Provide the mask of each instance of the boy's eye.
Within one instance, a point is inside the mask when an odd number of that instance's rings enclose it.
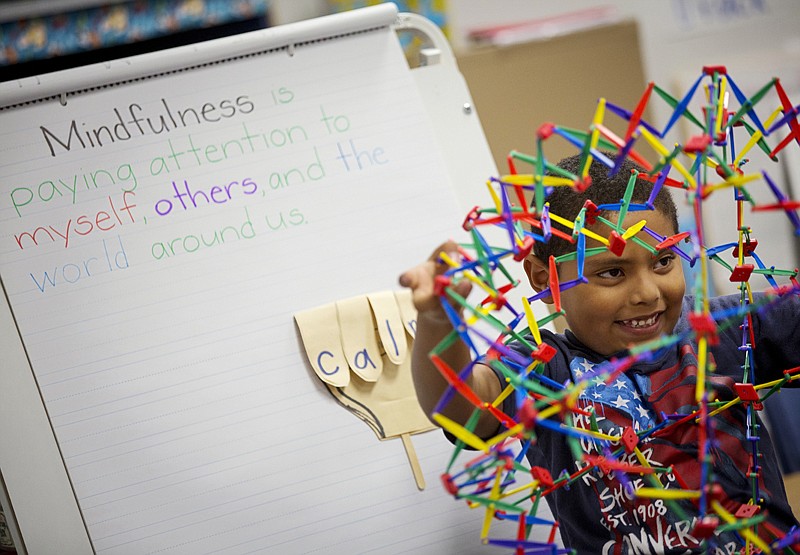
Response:
[[[675,254],[669,253],[671,254],[666,254],[657,259],[655,266],[656,269],[660,269],[669,268],[673,263],[675,258]]]
[[[598,277],[609,279],[615,279],[623,276],[623,271],[619,268],[613,268],[597,273]]]

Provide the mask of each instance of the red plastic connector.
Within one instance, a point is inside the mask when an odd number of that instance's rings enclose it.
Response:
[[[709,483],[704,488],[704,492],[708,500],[713,501],[724,501],[727,496],[721,485],[717,483]]]
[[[533,248],[534,244],[534,240],[531,236],[526,236],[523,240],[522,245],[514,255],[513,257],[515,261],[519,262],[525,259],[531,252]]]
[[[626,245],[626,240],[621,237],[617,232],[612,230],[612,231],[609,237],[609,251],[618,256],[622,255]]]
[[[743,256],[751,256],[755,250],[758,244],[758,240],[752,239],[749,241],[743,242]],[[739,245],[737,244],[734,248],[733,253],[733,257],[738,258],[739,254]]]
[[[753,384],[745,383],[734,383],[734,389],[737,395],[742,401],[745,406],[752,404],[756,410],[761,410],[763,407],[760,397]]]
[[[718,73],[722,75],[726,75],[727,73],[726,66],[722,65],[716,65],[712,66],[703,66],[703,72],[704,74],[713,76],[714,73]]]
[[[446,473],[441,475],[441,480],[444,487],[447,492],[454,496],[458,495],[458,488],[454,483],[451,475]]]
[[[479,206],[474,206],[467,215],[462,223],[462,227],[465,231],[469,231],[474,228],[474,223],[478,220],[479,216]]]
[[[708,538],[712,535],[719,524],[718,518],[713,516],[706,516],[697,522],[692,530],[691,535],[698,540],[704,540]]]
[[[586,177],[580,178],[573,182],[573,187],[577,193],[582,193],[591,186],[592,181],[591,177],[587,175]]]
[[[739,508],[734,515],[737,519],[741,519],[750,518],[757,514],[760,510],[760,507],[758,505],[750,504],[742,504]]]
[[[754,269],[754,264],[742,264],[735,267],[730,276],[729,281],[734,282],[744,282],[748,280]]]
[[[446,287],[450,286],[452,281],[450,277],[441,275],[435,277],[434,282],[434,294],[438,296],[444,295]]]
[[[535,359],[544,363],[548,363],[553,357],[556,353],[556,349],[548,344],[540,343],[536,350],[532,351],[531,356]]]
[[[683,240],[690,236],[690,232],[686,231],[666,238],[664,240],[657,244],[655,248],[660,251],[670,247],[674,246]]]
[[[638,436],[632,427],[627,427],[620,438],[620,439],[625,449],[626,453],[633,453],[635,449],[639,442],[639,438]]]
[[[518,421],[527,429],[533,429],[538,413],[533,404],[533,402],[530,398],[526,398],[523,402],[521,407],[518,410]]]
[[[554,482],[551,475],[547,469],[537,466],[533,466],[531,470],[532,477],[536,480],[542,485],[548,488],[553,486]]]
[[[693,154],[702,153],[711,143],[711,138],[707,135],[696,135],[691,137],[686,143],[683,148],[684,152]]]
[[[710,315],[711,314],[697,313],[694,312],[689,314],[688,320],[690,325],[695,332],[698,339],[702,337],[705,337],[709,344],[713,346],[719,344],[719,338],[717,334],[717,328],[716,323]]]
[[[585,217],[586,226],[590,226],[595,224],[598,216],[600,215],[600,211],[595,203],[587,199],[582,207],[586,208]]]
[[[554,133],[555,125],[551,122],[546,122],[541,125],[537,130],[537,138],[544,140],[550,137]]]

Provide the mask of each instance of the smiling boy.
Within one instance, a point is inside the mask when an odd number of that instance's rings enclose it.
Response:
[[[692,338],[689,316],[695,309],[693,299],[686,296],[682,265],[673,250],[655,250],[658,240],[642,232],[641,237],[656,253],[630,241],[619,255],[606,251],[586,258],[583,274],[587,281],[560,294],[568,330],[562,335],[542,330],[542,340],[556,350],[543,373],[557,384],[572,384],[613,358],[623,358],[630,347],[673,334],[683,334],[678,342],[633,365],[611,382],[594,379],[580,392],[579,406],[595,415],[594,423],[578,416],[572,425],[587,429],[595,425],[605,434],[620,436],[631,427],[641,437],[640,450],[648,465],[671,469],[658,475],[664,489],[701,490],[703,485],[700,427],[691,419],[680,425],[662,425],[699,410],[696,400],[698,377],[697,345]],[[546,497],[565,545],[580,554],[619,553],[737,553],[746,543],[738,532],[716,528],[715,516],[701,521],[697,502],[683,500],[677,511],[662,500],[635,496],[629,484],[642,479],[635,473],[620,481],[620,473],[595,469],[567,487],[557,488]],[[765,515],[757,533],[766,544],[798,524],[788,504],[767,428],[760,427],[759,458],[753,468],[745,409],[740,404],[711,417],[714,440],[711,454],[713,488],[706,492],[710,503],[718,502],[731,514]],[[720,326],[717,344],[711,348],[711,367],[706,386],[712,399],[729,400],[737,398],[735,384],[743,381],[743,366],[752,366],[760,383],[781,378],[785,369],[800,365],[800,301],[796,295],[753,314],[750,340],[758,347],[746,362],[739,325]],[[399,283],[411,289],[419,313],[411,368],[418,396],[424,411],[430,415],[448,385],[427,356],[453,329],[434,291],[435,278],[448,268],[439,259],[442,251],[456,258],[457,246],[450,241],[437,248],[426,262],[402,274]],[[639,169],[627,161],[611,178],[607,167],[596,161],[589,168],[592,185],[583,194],[566,187],[556,188],[548,198],[551,212],[573,221],[588,198],[598,205],[620,203],[633,170]],[[536,439],[526,453],[530,465],[546,468],[553,477],[581,469],[589,459],[576,461],[564,434],[536,424]],[[575,251],[574,244],[555,237],[545,243],[538,242],[523,263],[532,288],[541,293],[551,284],[549,258]],[[623,230],[645,218],[649,229],[664,238],[678,233],[676,208],[667,191],[662,189],[654,200],[654,210],[628,212],[622,220]],[[484,402],[494,402],[506,384],[504,375],[478,360],[466,382]],[[440,355],[456,371],[472,363],[468,346],[458,341]],[[475,407],[458,395],[441,411],[444,416],[464,424]],[[486,439],[504,430],[497,420],[484,410],[473,432]],[[559,283],[578,279],[577,260],[562,261],[557,268]],[[638,178],[630,202],[643,204],[648,200],[653,184]],[[711,313],[740,305],[739,295],[709,300]],[[560,162],[559,167],[579,176],[582,159],[578,155]],[[586,456],[604,455],[600,443],[585,439],[580,442]],[[500,407],[507,415],[518,415],[515,396],[510,394]],[[455,284],[456,292],[466,297],[470,286],[466,279]],[[609,228],[597,223],[586,227],[605,237]],[[601,214],[615,224],[616,211]],[[753,502],[753,476],[757,483],[757,497]],[[522,345],[511,346],[527,355]]]

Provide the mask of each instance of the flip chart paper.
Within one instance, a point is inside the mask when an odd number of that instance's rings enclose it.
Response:
[[[459,215],[428,121],[395,36],[387,28],[297,47],[292,57],[280,50],[72,95],[65,107],[51,100],[0,111],[0,274],[93,545],[97,553],[249,553],[281,546],[283,553],[334,552],[345,543],[353,552],[415,542],[441,547],[438,534],[455,510],[450,499],[407,488],[407,463],[401,452],[377,451],[359,424],[341,410],[306,372],[291,314],[333,300],[394,286],[397,274],[428,252],[431,238],[448,235]],[[448,446],[429,443],[421,463],[433,456],[447,457]]]

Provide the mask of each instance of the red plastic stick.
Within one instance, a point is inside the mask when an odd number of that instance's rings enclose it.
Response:
[[[561,310],[561,302],[559,285],[555,257],[551,255],[549,259],[549,282],[551,295],[553,299],[555,311],[558,312]]]
[[[467,385],[438,355],[430,355],[430,359],[446,380],[471,403],[478,408],[485,409],[485,404]]]

